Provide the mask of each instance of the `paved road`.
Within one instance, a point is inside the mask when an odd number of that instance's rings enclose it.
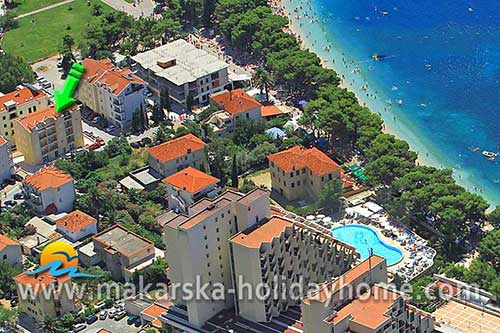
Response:
[[[118,322],[113,319],[99,320],[93,324],[88,326],[81,333],[95,333],[102,329],[104,329],[110,332],[117,333],[137,333],[142,329],[136,327],[132,325],[127,325],[127,316]]]
[[[67,0],[47,6],[24,14],[18,15],[20,16],[15,17],[16,20],[21,18],[25,17],[42,12],[59,6],[76,1],[74,0]]]
[[[122,11],[136,18],[149,16],[153,15],[153,11],[155,7],[155,2],[152,0],[135,0],[135,6],[123,0],[101,0],[105,3],[116,10]]]

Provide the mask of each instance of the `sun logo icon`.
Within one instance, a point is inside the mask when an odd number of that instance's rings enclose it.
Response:
[[[51,275],[55,277],[59,277],[64,275],[68,275],[73,278],[82,277],[96,277],[95,275],[79,273],[78,270],[78,253],[72,246],[64,242],[59,241],[51,243],[44,248],[40,256],[40,267],[33,271],[27,273],[31,275],[37,274],[48,270]]]

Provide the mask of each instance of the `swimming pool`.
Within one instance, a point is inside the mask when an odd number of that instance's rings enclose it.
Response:
[[[390,266],[399,262],[403,257],[402,251],[395,247],[388,244],[381,240],[377,234],[372,228],[358,224],[352,224],[350,225],[340,226],[332,229],[333,236],[343,242],[355,247],[360,254],[362,260],[368,258],[370,248],[372,249],[374,254],[384,257],[387,261],[387,265]]]

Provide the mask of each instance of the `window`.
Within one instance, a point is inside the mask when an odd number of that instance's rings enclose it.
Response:
[[[291,184],[292,189],[293,188],[295,187],[295,183],[293,181]]]

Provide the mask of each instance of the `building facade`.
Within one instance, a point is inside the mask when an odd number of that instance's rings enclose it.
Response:
[[[232,84],[229,80],[228,69],[229,65],[219,59],[208,52],[197,48],[184,39],[180,39],[156,48],[133,56],[132,59],[136,64],[132,67],[137,71],[138,75],[150,84],[150,89],[158,96],[164,91],[168,91],[169,96],[172,101],[184,107],[186,107],[189,98],[192,98],[194,105],[207,102],[210,94],[226,89],[231,88]]]
[[[11,154],[9,142],[0,135],[0,184],[2,184],[5,180],[10,179],[14,171],[14,167]]]
[[[47,317],[56,318],[60,318],[66,313],[75,310],[75,301],[70,293],[71,289],[71,280],[68,274],[60,277],[54,277],[47,272],[45,273],[30,275],[23,273],[14,278],[16,285],[18,295],[22,295],[26,294],[31,297],[19,297],[19,310],[39,322],[42,322]]]
[[[17,148],[24,156],[25,163],[31,165],[38,165],[47,163],[53,161],[66,154],[84,146],[84,142],[81,115],[78,107],[74,106],[63,112],[57,113],[54,105],[52,105],[28,115],[18,120],[15,124],[15,139]]]
[[[130,130],[132,126],[132,121],[135,110],[140,110],[140,112],[145,112],[147,95],[148,92],[147,83],[135,75],[129,69],[122,69],[114,65],[109,59],[97,60],[87,58],[82,62],[86,69],[77,91],[77,99],[93,111],[104,117],[110,124],[114,124],[126,131]]]
[[[310,294],[302,300],[302,309],[304,332],[327,333],[333,332],[344,333],[377,333],[381,332],[394,333],[430,333],[434,331],[434,319],[431,315],[408,304],[404,294],[387,288],[387,267],[385,258],[373,255],[339,277],[322,285],[320,289]]]
[[[346,185],[348,182],[344,181],[344,174],[342,168],[335,162],[325,154],[316,148],[305,149],[299,146],[296,146],[291,148],[268,156],[269,163],[271,174],[272,189],[287,200],[292,201],[316,199],[321,191],[326,182],[335,179],[342,179]]]
[[[149,164],[151,168],[164,177],[167,177],[189,166],[201,170],[201,171],[208,170],[208,164],[205,152],[206,143],[192,134],[187,134],[148,149],[149,160]]]
[[[26,199],[26,203],[37,213],[46,215],[64,212],[72,212],[75,199],[75,192],[74,181],[72,176],[52,166],[43,168],[39,171],[25,178],[22,183],[21,188]]]
[[[0,263],[6,263],[12,265],[22,265],[22,247],[18,242],[11,239],[1,234],[0,235]]]
[[[220,180],[203,172],[191,167],[188,167],[164,179],[163,181],[166,185],[167,197],[169,208],[177,212],[187,213],[187,208],[197,201],[205,197],[215,197],[221,190],[218,184]]]
[[[97,220],[91,216],[79,210],[76,210],[60,218],[55,221],[56,226],[56,230],[70,240],[76,242],[88,237],[97,233]]]
[[[15,91],[5,94],[0,93],[0,134],[11,144],[14,149],[15,143],[14,137],[15,131],[14,127],[16,120],[44,108],[48,107],[48,98],[43,91],[36,89],[31,86],[18,86]]]

